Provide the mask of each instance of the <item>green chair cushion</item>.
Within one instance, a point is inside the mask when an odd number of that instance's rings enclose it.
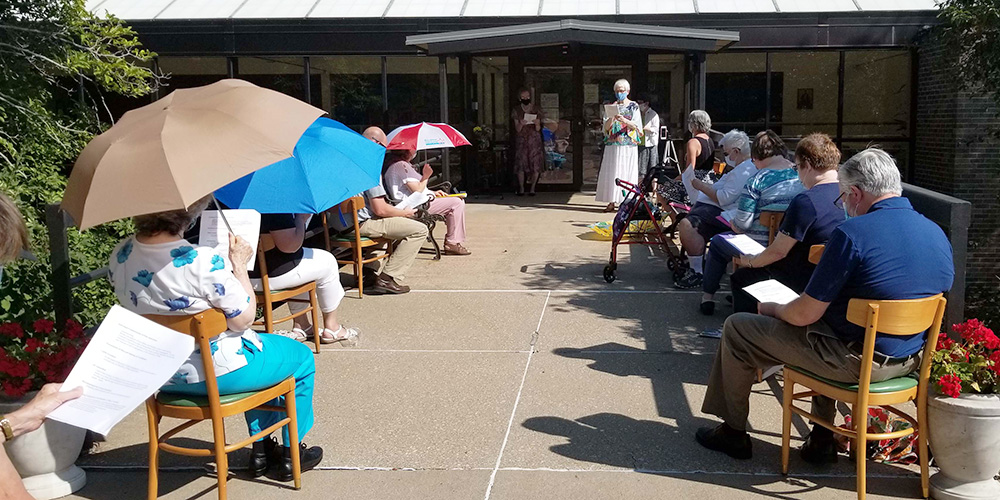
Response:
[[[331,239],[335,241],[342,242],[354,242],[355,240],[354,236],[338,236]],[[359,241],[364,242],[371,241],[371,239],[366,237],[361,237]]]
[[[162,404],[186,407],[206,407],[210,405],[207,396],[193,396],[189,395],[168,393],[162,391],[157,394],[156,401]],[[220,396],[220,404],[227,404],[235,402],[257,394],[255,390],[254,392],[248,392],[224,395]]]
[[[908,390],[918,386],[917,371],[912,374],[879,382],[874,382],[869,385],[869,393],[887,393]],[[803,374],[834,386],[849,391],[856,392],[859,388],[858,384],[853,384],[834,381],[819,376],[804,369],[793,366],[786,366],[785,369],[792,369]]]

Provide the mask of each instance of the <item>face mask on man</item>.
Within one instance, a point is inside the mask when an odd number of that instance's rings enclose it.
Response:
[[[623,102],[627,97],[627,92],[616,92],[616,97],[619,102]]]
[[[524,105],[529,105],[531,101],[531,99],[520,99],[520,103]]]
[[[730,155],[726,155],[725,158],[725,162],[728,166],[733,167],[737,166],[735,161],[734,161]]]

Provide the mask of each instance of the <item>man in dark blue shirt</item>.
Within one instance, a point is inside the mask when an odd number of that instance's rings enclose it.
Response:
[[[803,294],[787,304],[761,303],[756,314],[738,313],[728,317],[713,367],[702,411],[721,417],[725,422],[714,428],[700,428],[695,437],[701,445],[740,458],[751,458],[751,442],[745,429],[749,408],[749,395],[758,369],[781,364],[795,365],[827,379],[856,384],[860,377],[862,329],[846,321],[847,303],[852,298],[891,300],[927,297],[950,290],[954,275],[951,245],[940,228],[915,211],[907,200],[901,197],[900,175],[892,157],[880,149],[870,148],[855,155],[839,168],[840,200],[849,219],[833,231],[822,258]],[[926,339],[925,333],[907,337],[877,336],[871,382],[903,376],[919,368],[919,353]],[[804,460],[820,463],[837,460],[832,431],[815,425],[801,451]],[[837,414],[834,400],[814,396],[812,413],[831,422]]]

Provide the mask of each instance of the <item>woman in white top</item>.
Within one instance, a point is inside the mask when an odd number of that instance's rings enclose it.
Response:
[[[637,103],[628,99],[630,87],[628,80],[621,79],[615,82],[614,89],[616,97],[617,115],[604,117],[604,152],[597,186],[596,201],[608,203],[606,211],[610,212],[615,211],[616,205],[625,200],[621,188],[615,183],[617,178],[634,184],[638,184],[638,146],[643,127],[641,112]]]
[[[252,250],[244,240],[230,236],[229,259],[232,271],[226,269],[226,259],[212,248],[192,245],[181,236],[194,222],[207,205],[209,198],[204,198],[186,210],[177,210],[134,217],[136,233],[118,244],[109,259],[110,279],[121,306],[139,314],[191,315],[213,308],[221,310],[227,318],[228,329],[210,340],[219,394],[233,394],[265,389],[294,375],[299,439],[303,438],[313,425],[313,392],[315,365],[310,349],[297,341],[279,335],[259,334],[250,329],[256,315],[256,300],[247,270]],[[287,431],[282,430],[285,446],[282,454],[276,454],[277,444],[271,437],[253,444],[250,468],[255,476],[263,475],[270,469],[277,480],[290,481],[292,477]],[[160,391],[171,393],[206,395],[205,372],[197,349]],[[250,434],[255,434],[284,418],[283,413],[255,410],[245,414]],[[322,458],[322,448],[302,446],[300,453],[302,471],[315,467]]]
[[[457,197],[448,197],[444,191],[430,191],[427,187],[427,182],[433,174],[433,168],[428,164],[423,167],[422,174],[418,174],[411,162],[416,153],[413,149],[387,150],[386,161],[389,165],[385,172],[385,186],[395,200],[402,200],[414,193],[423,192],[430,201],[428,213],[444,215],[447,228],[444,246],[445,255],[468,255],[472,253],[461,244],[466,240],[465,220],[465,201]]]

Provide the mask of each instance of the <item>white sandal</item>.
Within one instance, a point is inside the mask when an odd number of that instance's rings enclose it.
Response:
[[[342,343],[343,345],[352,347],[357,345],[360,334],[358,331],[352,328],[345,328],[341,325],[339,329],[336,331],[324,328],[321,334],[320,340],[322,344]]]
[[[294,328],[291,330],[276,330],[273,332],[275,335],[279,335],[285,337],[301,342],[306,339],[306,334],[302,329],[298,328]]]

